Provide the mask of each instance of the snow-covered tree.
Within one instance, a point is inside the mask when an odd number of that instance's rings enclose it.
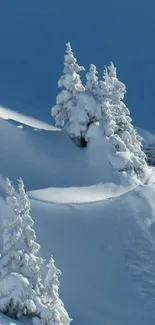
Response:
[[[33,221],[30,215],[30,203],[24,187],[23,179],[19,179],[18,183],[19,195],[15,193],[15,190],[7,177],[6,182],[7,195],[6,200],[8,211],[4,219],[3,230],[3,249],[2,254],[0,257],[0,312],[14,318],[19,318],[23,316],[31,316],[33,319],[33,324],[38,324],[45,325],[49,324],[54,325],[69,325],[70,321],[68,314],[58,294],[59,283],[58,276],[60,272],[55,266],[53,258],[51,260],[49,265],[45,266],[43,259],[36,256],[37,253],[40,247],[35,240],[36,238],[34,230],[32,229]]]
[[[36,237],[35,232],[32,228],[34,223],[29,213],[30,211],[30,203],[27,195],[24,188],[24,183],[20,178],[19,183],[19,194],[18,199],[15,193],[15,190],[12,185],[9,179],[6,179],[7,193],[6,202],[8,206],[8,214],[4,217],[3,245],[3,253],[0,259],[0,271],[1,277],[12,272],[16,272],[21,274],[29,280],[31,284],[38,292],[41,288],[41,281],[43,264],[44,262],[42,258],[35,255],[39,251],[40,247],[36,242]]]
[[[31,283],[35,288],[36,290],[36,286],[42,287],[41,286],[42,270],[44,263],[43,259],[42,258],[37,256],[36,254],[40,250],[40,246],[36,241],[36,235],[34,230],[32,227],[34,226],[34,222],[30,215],[30,202],[24,186],[23,180],[20,178],[18,181],[18,190],[19,192],[18,201],[20,209],[20,214],[22,221],[22,235],[20,241],[21,247],[23,248],[24,252],[24,256],[26,256],[26,267],[23,268],[20,272],[29,279]]]
[[[104,68],[103,75],[103,81],[100,81],[100,84],[101,90],[100,92],[104,97],[106,99],[112,104],[117,104],[123,99],[126,92],[126,88],[124,84],[120,81],[118,80],[117,76],[117,72],[116,68],[112,62],[111,62],[109,66]]]
[[[59,297],[58,290],[59,292],[59,286],[60,284],[58,276],[61,275],[61,271],[60,270],[56,268],[54,260],[52,256],[47,266],[47,274],[45,280],[44,286],[47,298],[49,303],[51,303],[51,301],[54,305],[54,303]]]
[[[22,219],[22,237],[24,245],[24,248],[25,252],[30,253],[34,253],[38,252],[40,248],[39,244],[36,243],[36,237],[34,229],[31,228],[34,226],[34,222],[31,217],[30,214],[31,207],[30,206],[30,202],[27,193],[26,193],[23,180],[20,177],[18,180],[18,193],[19,191],[18,201],[20,209],[20,215]]]
[[[63,89],[56,99],[56,105],[52,109],[52,116],[54,116],[56,121],[56,125],[66,125],[66,128],[71,138],[76,139],[82,144],[85,143],[86,133],[90,124],[94,121],[95,115],[96,103],[94,109],[94,99],[90,91],[85,92],[85,88],[82,84],[79,74],[79,72],[85,70],[84,67],[78,65],[73,53],[70,43],[66,43],[66,53],[64,57],[64,73],[61,77],[58,83],[59,87],[63,88]],[[90,72],[93,75],[93,65]],[[89,82],[86,87],[92,87]],[[91,83],[96,82],[92,80]],[[89,92],[89,98],[87,97]],[[91,99],[91,105],[89,104]]]
[[[3,253],[0,259],[0,275],[3,276],[10,273],[12,271],[16,271],[20,266],[22,255],[22,251],[20,248],[19,242],[22,234],[22,220],[20,216],[20,209],[17,198],[16,198],[15,194],[15,190],[11,183],[9,179],[7,177],[6,182],[6,190],[7,194],[6,201],[8,208],[8,212],[3,220],[3,229],[4,227],[2,239],[3,237]]]
[[[2,278],[0,278],[0,311],[10,317],[15,318],[19,318],[24,315],[24,316],[35,315],[37,310],[36,309],[35,297],[35,293],[29,281],[20,274],[12,272],[12,273],[8,274]]]
[[[16,196],[15,190],[11,183],[7,177],[6,182],[6,189],[7,195],[6,200],[8,211],[5,216],[3,220],[3,249],[2,254],[0,258],[0,311],[10,316],[14,317],[18,317],[18,315],[29,314],[31,313],[34,305],[33,301],[34,293],[32,286],[26,278],[21,273],[21,269],[25,270],[27,266],[28,255],[24,253],[24,250],[21,244],[22,232],[22,219],[20,215],[20,208],[18,200]]]
[[[72,112],[76,106],[76,94],[85,90],[84,86],[82,84],[80,77],[79,72],[85,70],[83,66],[79,66],[75,57],[74,56],[70,43],[66,43],[66,53],[64,57],[64,69],[63,74],[59,80],[58,83],[58,87],[63,89],[57,96],[56,100],[56,104],[52,109],[52,116],[54,116],[55,117],[56,125],[65,125],[69,118]]]
[[[51,258],[48,265],[47,264],[47,269],[48,269],[44,284],[44,297],[46,304],[49,308],[49,310],[46,310],[40,315],[46,324],[48,319],[48,322],[51,316],[52,316],[55,320],[54,324],[58,325],[60,324],[69,325],[69,324],[71,320],[68,315],[64,307],[64,305],[62,301],[59,296],[59,288],[60,284],[58,276],[61,275],[61,271],[55,266],[55,262],[53,258],[52,256]]]
[[[118,80],[115,66],[111,63],[109,67],[104,70],[104,74],[103,79],[100,83],[100,98],[102,105],[102,116],[106,117],[106,125],[105,130],[107,130],[106,135],[111,137],[118,151],[129,151],[132,162],[133,168],[138,175],[146,171],[145,153],[142,150],[142,146],[141,139],[131,122],[130,112],[126,106],[123,101],[126,92],[126,88],[124,84]]]
[[[86,78],[87,80],[85,89],[89,92],[96,96],[98,96],[99,92],[99,87],[98,76],[98,72],[95,65],[91,63],[90,68],[88,73],[86,73]]]
[[[109,67],[105,67],[103,75],[103,80],[99,80],[99,99],[101,103],[101,117],[104,121],[105,128],[104,130],[106,135],[108,136],[112,136],[116,133],[117,127],[116,119],[115,117],[116,113],[114,107],[114,105],[120,104],[121,99],[125,98],[124,97],[125,92],[125,88],[124,84],[117,80],[116,69],[113,64],[112,62]]]

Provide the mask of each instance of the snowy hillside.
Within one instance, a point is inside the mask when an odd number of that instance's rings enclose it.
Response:
[[[115,325],[153,325],[155,321],[155,203],[155,188],[152,184],[154,177],[150,169],[150,180],[148,185],[143,185],[139,182],[127,178],[113,169],[107,157],[107,143],[103,141],[92,141],[86,149],[75,146],[65,132],[59,130],[27,117],[22,116],[3,108],[0,112],[0,149],[1,153],[0,174],[1,213],[0,218],[2,222],[6,212],[4,177],[8,177],[16,184],[17,178],[22,177],[31,200],[33,217],[38,241],[41,245],[41,255],[45,258],[49,259],[52,252],[58,267],[63,272],[60,281],[60,295],[70,316],[73,320],[73,325],[94,325],[98,324]],[[16,324],[20,323],[1,315],[1,325]]]

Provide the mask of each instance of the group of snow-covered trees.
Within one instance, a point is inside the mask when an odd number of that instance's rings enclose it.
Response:
[[[123,101],[126,92],[126,88],[124,84],[118,80],[115,66],[112,63],[104,69],[102,79],[99,81],[97,69],[95,65],[91,64],[89,70],[86,74],[86,81],[85,86],[82,82],[79,73],[85,70],[84,66],[79,66],[75,57],[74,56],[70,43],[66,43],[66,52],[64,58],[64,68],[63,73],[58,82],[58,87],[62,89],[56,98],[56,105],[52,107],[52,116],[55,116],[56,125],[65,126],[71,138],[78,141],[82,146],[86,146],[87,142],[95,135],[97,129],[96,124],[97,122],[102,132],[102,133],[114,146],[116,153],[115,157],[110,159],[110,161],[114,168],[120,171],[129,171],[135,174],[140,178],[144,173],[146,169],[145,153],[142,150],[141,139],[131,122],[130,112]]]
[[[35,325],[41,324],[46,325],[69,325],[70,319],[59,296],[59,280],[58,276],[62,273],[56,268],[53,256],[47,265],[44,259],[38,256],[38,254],[40,247],[36,240],[35,232],[33,228],[34,222],[30,214],[30,202],[26,193],[22,179],[18,179],[18,191],[17,194],[9,179],[6,179],[6,188],[7,194],[6,198],[7,208],[7,212],[3,219],[3,250],[0,259],[0,312],[1,312],[13,318],[19,318],[23,316],[27,316],[32,318],[32,323]]]

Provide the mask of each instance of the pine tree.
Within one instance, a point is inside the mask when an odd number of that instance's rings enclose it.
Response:
[[[50,308],[47,310],[43,311],[43,313],[41,313],[41,319],[42,317],[44,323],[50,323],[52,318],[53,320],[55,325],[69,325],[71,320],[68,315],[64,307],[64,305],[62,301],[59,296],[59,288],[60,284],[58,276],[61,275],[61,271],[56,268],[54,260],[52,256],[51,258],[48,265],[47,266],[47,274],[45,279],[44,288],[45,289],[44,294],[44,298],[46,302],[46,305]]]
[[[18,190],[19,192],[18,201],[20,209],[20,215],[22,219],[22,235],[20,241],[21,247],[23,248],[24,252],[24,256],[26,256],[26,267],[24,267],[19,271],[25,276],[26,276],[36,290],[40,290],[42,287],[41,281],[42,279],[42,270],[44,263],[43,259],[35,255],[37,254],[40,249],[40,245],[36,242],[36,236],[35,231],[31,228],[34,226],[34,222],[30,215],[30,202],[24,186],[23,180],[20,178],[18,181]]]
[[[6,182],[6,190],[7,194],[6,201],[8,208],[8,212],[3,220],[3,249],[2,254],[0,258],[0,311],[12,317],[17,318],[22,315],[28,315],[34,312],[35,309],[34,302],[33,302],[35,294],[31,284],[29,282],[23,275],[20,271],[26,268],[26,264],[28,259],[28,256],[24,254],[24,251],[21,245],[22,231],[22,219],[20,215],[20,207],[16,195],[15,190],[11,183],[7,177]]]
[[[27,195],[25,191],[24,184],[21,178],[18,181],[19,196],[18,197],[9,179],[6,179],[7,191],[6,201],[8,206],[8,214],[4,217],[3,250],[0,260],[0,312],[16,319],[25,316],[33,316],[37,322],[43,325],[51,324],[60,325],[69,325],[71,321],[58,294],[59,284],[58,276],[61,272],[56,268],[53,258],[51,258],[49,265],[45,266],[43,259],[36,256],[36,254],[40,247],[36,242],[36,238],[35,233],[32,227],[34,223],[30,215],[30,203]],[[45,278],[45,282],[43,286],[44,277]],[[46,277],[45,272],[47,272]]]
[[[98,72],[95,65],[91,63],[90,68],[88,73],[86,73],[86,77],[87,81],[85,89],[92,94],[96,96],[98,96],[99,92],[98,74]]]
[[[42,287],[41,283],[42,271],[43,264],[44,262],[42,258],[36,256],[36,253],[39,251],[40,247],[35,241],[36,237],[35,232],[32,228],[34,223],[32,219],[29,214],[30,208],[30,203],[27,196],[25,192],[23,181],[20,178],[19,183],[19,197],[15,196],[15,190],[12,185],[8,178],[6,179],[7,191],[7,195],[6,200],[8,207],[8,213],[4,219],[3,244],[3,251],[2,256],[0,259],[0,271],[1,277],[12,272],[15,272],[20,274],[27,278],[35,290],[39,292]]]
[[[103,81],[100,81],[100,85],[102,90],[102,93],[107,100],[108,100],[110,104],[119,104],[122,99],[123,101],[126,92],[126,88],[124,84],[120,81],[118,80],[117,76],[117,72],[116,68],[112,62],[111,62],[107,69],[107,67],[106,66],[103,72]]]
[[[126,92],[126,88],[124,84],[118,80],[115,66],[111,63],[109,67],[104,70],[103,81],[100,81],[100,98],[102,98],[102,112],[103,116],[106,116],[112,126],[110,135],[118,151],[130,151],[130,156],[134,170],[138,175],[145,172],[146,168],[145,155],[141,148],[142,148],[141,138],[140,138],[132,124],[131,125],[132,120],[130,116],[130,112],[126,106],[123,101]]]
[[[36,243],[36,237],[34,229],[31,228],[34,226],[34,222],[31,217],[30,214],[31,207],[30,206],[30,202],[27,193],[26,193],[23,181],[21,178],[19,178],[18,183],[18,193],[19,191],[18,201],[20,209],[20,215],[22,219],[22,237],[24,244],[24,249],[28,254],[33,253],[33,254],[38,252],[40,248],[39,244]]]
[[[6,190],[7,194],[6,201],[8,208],[8,212],[3,221],[3,229],[4,227],[2,239],[3,237],[3,253],[0,259],[0,273],[1,277],[13,271],[16,271],[20,266],[21,261],[22,257],[23,254],[21,249],[20,248],[19,242],[22,234],[22,220],[20,216],[20,209],[17,198],[16,198],[15,194],[15,190],[10,181],[7,177],[6,179]]]
[[[52,109],[52,116],[54,116],[56,121],[56,125],[65,125],[68,121],[69,117],[76,106],[76,94],[85,90],[84,86],[82,84],[79,74],[79,72],[85,70],[83,66],[79,66],[75,57],[74,56],[70,43],[66,43],[66,53],[64,57],[64,69],[63,74],[59,80],[58,83],[58,87],[61,88],[65,88],[59,94],[56,99],[56,104]]]
[[[72,139],[78,140],[81,146],[85,146],[86,142],[85,139],[87,130],[91,122],[92,114],[94,118],[94,108],[87,103],[88,97],[85,91],[85,87],[82,84],[80,77],[79,72],[85,70],[84,67],[78,65],[73,53],[70,43],[66,43],[66,53],[64,57],[64,73],[61,77],[58,83],[58,87],[65,88],[61,92],[57,97],[56,101],[56,105],[52,109],[52,116],[55,116],[56,125],[66,125],[66,130],[67,128],[68,133]]]
[[[59,300],[59,292],[58,294],[60,282],[59,281],[58,276],[61,275],[61,271],[60,270],[56,268],[54,260],[52,256],[51,258],[48,265],[47,266],[47,270],[48,268],[47,274],[45,279],[45,283],[44,286],[46,294],[48,298],[48,301],[54,303],[58,298]]]

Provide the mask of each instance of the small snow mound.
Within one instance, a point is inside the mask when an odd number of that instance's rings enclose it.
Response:
[[[97,122],[92,124],[91,124],[88,129],[86,137],[87,141],[88,141],[96,137],[102,136],[102,130],[101,130],[99,122]]]

